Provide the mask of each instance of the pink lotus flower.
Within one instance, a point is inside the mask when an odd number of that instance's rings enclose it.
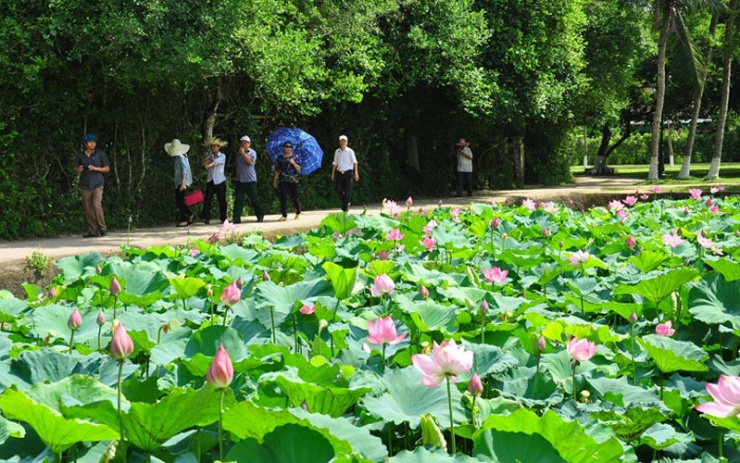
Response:
[[[719,214],[720,213],[720,209],[719,208],[717,205],[714,205],[709,208],[709,212],[711,212],[715,214]]]
[[[674,248],[685,242],[684,240],[679,237],[677,233],[673,231],[669,234],[662,234],[662,240],[665,245]]]
[[[661,192],[662,190],[663,189],[659,186],[653,186],[652,189],[653,193],[657,194]]]
[[[67,324],[70,330],[75,331],[80,327],[82,323],[82,319],[81,314],[78,308],[76,308],[72,313],[68,319]]]
[[[718,185],[718,186],[710,188],[710,192],[713,194],[715,194],[724,190],[727,187],[724,185]]]
[[[460,217],[461,209],[456,207],[452,209],[450,213],[451,217],[454,222],[460,222]]]
[[[189,256],[191,257],[195,257],[199,255],[200,253],[201,252],[197,249],[191,249],[189,252]]]
[[[578,362],[583,362],[588,360],[594,356],[596,351],[596,344],[585,339],[579,339],[574,336],[567,344],[567,351],[574,360]]]
[[[303,305],[299,310],[302,314],[306,315],[310,315],[314,313],[315,311],[315,305]]]
[[[740,376],[734,376],[720,375],[717,385],[709,383],[705,386],[708,392],[714,400],[714,402],[706,402],[696,407],[697,411],[708,415],[722,418],[735,417],[740,417]]]
[[[672,322],[669,320],[664,323],[658,324],[655,330],[656,334],[660,336],[669,337],[676,333],[672,326]]]
[[[225,234],[234,232],[237,228],[235,224],[231,223],[227,218],[220,227],[219,230],[219,234]]]
[[[388,344],[392,345],[400,343],[405,338],[407,333],[398,336],[394,322],[390,316],[385,317],[378,317],[375,322],[369,321],[368,324],[368,341],[377,345]]]
[[[232,380],[234,372],[232,363],[222,343],[221,343],[212,363],[207,372],[206,381],[212,386],[219,389],[228,387]]]
[[[382,260],[389,260],[389,256],[390,256],[388,251],[379,251],[377,254],[377,259]]]
[[[104,325],[106,320],[104,315],[101,311],[96,318],[96,323],[100,326]]]
[[[116,297],[120,293],[122,289],[120,284],[116,278],[115,276],[114,276],[111,281],[109,289],[111,294]]]
[[[502,270],[498,267],[494,267],[490,268],[491,269],[482,268],[483,275],[486,282],[491,283],[493,282],[498,283],[504,283],[508,274],[508,270]]]
[[[578,251],[570,255],[569,260],[570,265],[576,268],[578,268],[589,260],[590,254],[586,251]]]
[[[207,241],[210,244],[214,244],[218,242],[220,236],[218,232],[214,233],[207,239]]]
[[[629,195],[622,201],[624,204],[630,207],[634,206],[638,201],[638,199],[637,197],[633,195]]]
[[[689,193],[692,199],[696,200],[700,200],[702,196],[702,192],[701,189],[688,189]]]
[[[496,230],[500,225],[500,219],[497,217],[496,217],[492,219],[490,223],[490,227],[492,230]]]
[[[542,231],[542,236],[545,237],[549,237],[550,235],[550,230],[547,228],[543,228]]]
[[[625,209],[621,209],[616,212],[616,216],[621,219],[627,219],[629,216],[629,212]]]
[[[410,208],[413,204],[413,202],[412,197],[408,197],[405,202],[406,206]]]
[[[400,206],[398,206],[396,202],[391,200],[383,199],[382,204],[382,213],[391,216],[395,216],[400,214],[401,210]]]
[[[636,244],[636,242],[635,238],[631,235],[627,237],[626,243],[627,247],[631,250],[635,248]]]
[[[544,211],[550,213],[554,213],[558,210],[557,209],[554,202],[553,201],[549,201],[547,202],[543,202],[540,204]]]
[[[420,285],[419,288],[419,294],[422,299],[426,299],[428,298],[430,294],[428,290],[424,285]]]
[[[113,359],[119,360],[123,360],[131,356],[134,350],[134,345],[133,341],[126,331],[125,327],[120,323],[118,323],[113,334],[113,336],[110,348],[110,354]]]
[[[427,236],[426,235],[421,243],[428,251],[431,251],[436,245],[436,240]]]
[[[649,199],[649,195],[645,194],[641,194],[640,197],[641,200],[645,201]]]
[[[705,201],[705,206],[709,208],[710,207],[714,204],[712,198],[707,198],[706,203]]]
[[[473,373],[473,374],[468,384],[468,391],[473,395],[477,397],[481,397],[483,392],[483,385],[481,380],[477,373]]]
[[[534,211],[536,208],[536,202],[529,198],[526,199],[522,201],[522,206],[526,207],[529,211]]]
[[[719,255],[724,255],[724,252],[719,248],[716,245],[712,240],[703,236],[703,231],[697,235],[697,240],[701,247],[707,249],[711,250]]]
[[[241,292],[238,287],[237,280],[234,280],[225,288],[221,294],[221,302],[230,307],[240,301],[241,296]]]
[[[371,295],[375,297],[379,297],[383,295],[388,295],[392,294],[395,288],[395,283],[388,275],[384,274],[380,274],[375,277],[374,282],[370,289]]]
[[[392,228],[386,235],[386,239],[390,241],[399,241],[403,239],[405,235],[400,232],[401,231],[396,228]]]
[[[423,226],[423,230],[426,236],[427,235],[431,235],[435,227],[436,228],[438,224],[435,220],[430,220],[424,228]]]
[[[623,209],[624,205],[621,201],[617,200],[613,200],[608,203],[607,208],[609,210],[618,211]]]
[[[456,383],[459,379],[459,375],[464,374],[472,368],[473,364],[473,352],[464,350],[462,346],[458,347],[453,339],[437,344],[435,340],[431,356],[420,354],[412,355],[412,364],[424,375],[421,381],[422,384],[429,387],[437,387],[444,379],[449,379],[450,383]]]

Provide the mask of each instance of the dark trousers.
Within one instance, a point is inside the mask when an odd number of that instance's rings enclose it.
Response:
[[[472,196],[473,189],[472,182],[472,172],[461,172],[457,171],[457,183],[456,194],[458,197],[462,195],[463,184],[466,183],[468,196]]]
[[[183,222],[185,221],[190,222],[190,217],[193,215],[191,211],[185,201],[185,196],[188,190],[182,190],[182,192],[179,188],[175,188],[175,197],[176,203],[179,213],[178,222]]]
[[[336,172],[335,179],[335,190],[341,202],[343,211],[347,211],[350,203],[353,184],[353,177],[354,173],[351,169],[342,173]]]
[[[233,223],[240,223],[245,201],[245,192],[249,199],[255,212],[256,217],[259,221],[263,220],[264,214],[257,193],[256,182],[235,182],[235,194],[233,218]]]
[[[280,196],[280,204],[282,217],[287,217],[287,203],[288,197],[290,197],[295,209],[296,214],[301,214],[301,207],[300,200],[298,196],[298,183],[284,182],[279,182]]]
[[[226,182],[223,182],[217,185],[212,181],[207,182],[207,183],[202,214],[202,219],[208,221],[211,219],[211,204],[214,193],[216,194],[219,205],[220,221],[222,224],[227,218],[226,184]]]

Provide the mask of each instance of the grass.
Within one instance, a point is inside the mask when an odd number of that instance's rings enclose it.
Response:
[[[720,178],[712,180],[705,179],[710,165],[709,163],[692,163],[690,172],[691,176],[689,179],[678,179],[677,177],[681,167],[681,163],[676,163],[673,167],[666,165],[666,178],[655,181],[648,181],[647,178],[649,169],[649,165],[619,165],[609,166],[615,169],[614,176],[634,178],[642,178],[646,180],[640,184],[661,185],[676,185],[680,186],[693,185],[715,185],[740,186],[740,163],[723,163],[720,168]],[[571,167],[571,173],[575,176],[585,176],[583,165]]]

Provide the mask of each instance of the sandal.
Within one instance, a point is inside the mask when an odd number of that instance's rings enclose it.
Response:
[[[288,219],[285,217],[281,217],[277,220],[280,222],[286,221]]]
[[[176,227],[186,227],[191,224],[190,223],[189,221],[185,221],[177,224]]]
[[[190,224],[194,221],[195,215],[194,213],[190,215],[187,221],[188,224]]]

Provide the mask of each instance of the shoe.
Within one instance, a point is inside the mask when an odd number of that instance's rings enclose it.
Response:
[[[210,220],[208,219],[204,219],[203,223],[206,225],[209,225],[210,224]]]
[[[191,214],[188,219],[187,221],[189,225],[190,224],[191,224],[194,220],[195,215],[193,214]]]
[[[296,220],[300,219],[300,215],[302,214],[296,214],[295,216],[295,220]]]
[[[186,221],[184,221],[177,224],[176,227],[187,227],[190,223]]]
[[[281,217],[277,220],[280,222],[286,221],[288,219],[285,217]]]
[[[99,233],[99,236],[103,237],[108,235],[108,233],[107,229],[101,229]]]
[[[81,236],[84,238],[87,238],[98,237],[98,235],[93,233],[92,233],[89,232]]]
[[[257,222],[260,223],[264,222],[264,217],[259,217],[258,219],[257,217]]]
[[[241,224],[241,220],[233,220],[232,223],[235,224]]]

